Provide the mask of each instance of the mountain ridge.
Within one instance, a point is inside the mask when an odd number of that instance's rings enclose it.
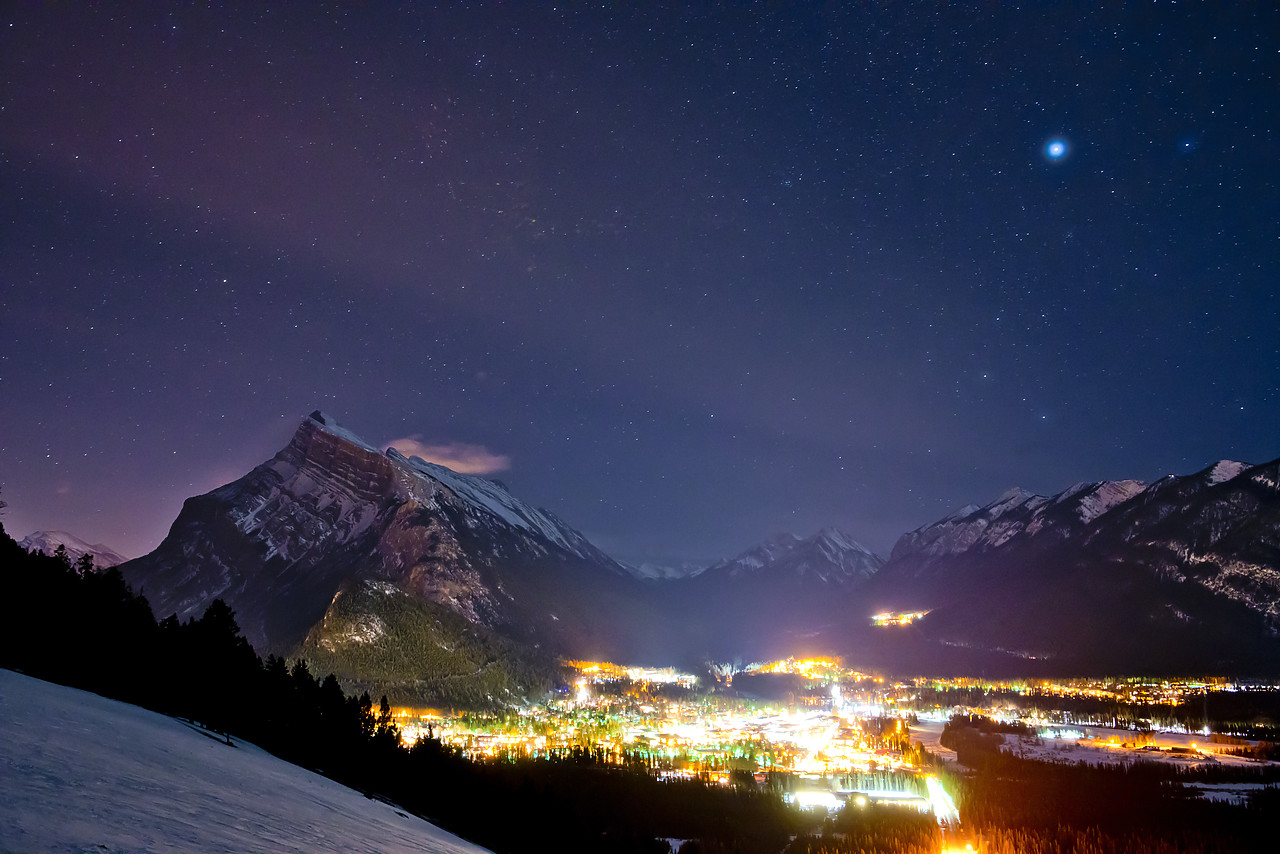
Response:
[[[866,592],[883,610],[928,611],[918,631],[942,643],[988,649],[1022,650],[1017,654],[1089,667],[1104,662],[1166,669],[1177,665],[1208,667],[1265,662],[1269,668],[1280,664],[1280,648],[1273,644],[1280,621],[1280,461],[1255,465],[1223,460],[1190,475],[1168,476],[1146,486],[1137,481],[1109,481],[1073,486],[1051,497],[1009,492],[984,507],[969,506],[903,536]]]
[[[885,561],[846,533],[833,527],[826,527],[805,539],[791,533],[775,534],[732,558],[722,560],[708,567],[699,574],[702,578],[759,576],[763,573],[788,573],[796,577],[829,584],[855,583],[871,576]]]
[[[31,532],[18,543],[25,551],[37,551],[50,556],[54,555],[58,546],[63,546],[70,562],[74,564],[86,554],[92,555],[96,569],[104,569],[124,563],[127,559],[107,545],[101,543],[91,544],[65,531],[55,530]]]
[[[1158,660],[1148,647],[1205,651],[1204,661],[1230,661],[1253,637],[1275,637],[1280,620],[1280,476],[1275,463],[1256,466],[1223,460],[1191,475],[1162,478],[1151,485],[1135,480],[1080,482],[1048,497],[1014,487],[983,506],[970,504],[901,536],[886,561],[840,530],[828,527],[806,538],[781,533],[701,570],[670,578],[642,578],[548,511],[525,504],[498,481],[458,472],[391,448],[381,452],[318,411],[306,416],[285,448],[241,478],[188,501],[158,549],[121,567],[128,581],[150,597],[158,615],[197,616],[215,596],[234,607],[246,635],[260,650],[313,656],[355,681],[363,668],[433,693],[447,680],[475,676],[462,690],[469,696],[512,697],[547,680],[539,668],[560,656],[666,661],[769,655],[863,643],[906,662],[887,634],[865,635],[872,614],[895,610],[924,612],[910,656],[919,667],[941,648],[991,649],[1055,661]],[[422,649],[440,673],[415,672],[406,648]],[[507,682],[489,664],[509,661]]]

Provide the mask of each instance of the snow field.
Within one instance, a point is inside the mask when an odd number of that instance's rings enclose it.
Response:
[[[251,744],[233,739],[234,747],[182,721],[92,694],[0,669],[0,851],[116,851],[429,852],[433,854],[459,854],[484,850],[405,812],[273,756]]]

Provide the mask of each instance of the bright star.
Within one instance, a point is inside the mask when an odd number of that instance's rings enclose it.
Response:
[[[1048,141],[1045,145],[1043,151],[1046,158],[1051,161],[1058,161],[1064,159],[1069,152],[1069,148],[1068,144],[1064,139],[1056,138]]]

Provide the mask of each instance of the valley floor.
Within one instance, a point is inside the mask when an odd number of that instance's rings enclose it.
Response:
[[[82,691],[0,669],[0,851],[171,851],[426,852],[452,854],[484,850],[403,811],[270,755],[250,743],[233,739],[233,745],[178,720]]]
[[[1173,732],[1153,732],[1148,740],[1135,747],[1137,735],[1133,731],[1103,727],[1067,725],[1052,728],[1063,734],[1058,738],[1020,739],[1017,735],[1003,734],[1006,751],[1013,755],[1044,762],[1071,764],[1082,762],[1093,765],[1125,765],[1137,762],[1152,762],[1184,767],[1199,767],[1218,765],[1240,768],[1272,767],[1276,764],[1226,754],[1229,745],[1214,744],[1209,738],[1197,734]],[[1270,783],[1246,783],[1208,784],[1183,784],[1187,790],[1206,799],[1239,804],[1245,803],[1251,793],[1275,785]],[[919,741],[930,752],[949,763],[957,762],[956,752],[940,744],[945,720],[922,720],[909,729],[912,743]]]
[[[1156,731],[1147,740],[1139,743],[1139,735],[1130,730],[1078,725],[1064,725],[1051,728],[1064,734],[1059,738],[1020,739],[1015,735],[1004,735],[1005,748],[1009,753],[1029,759],[1052,762],[1103,764],[1127,764],[1133,762],[1157,762],[1185,767],[1214,764],[1235,767],[1261,767],[1275,764],[1230,755],[1226,753],[1233,745],[1214,744],[1210,738],[1196,734]],[[910,727],[911,742],[920,741],[927,750],[949,762],[957,760],[955,752],[941,745],[940,739],[946,721],[924,719]],[[1258,743],[1241,740],[1246,744]]]

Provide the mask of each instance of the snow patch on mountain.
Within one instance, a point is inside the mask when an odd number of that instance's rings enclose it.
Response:
[[[1082,482],[1074,485],[1051,499],[1054,505],[1062,505],[1072,500],[1075,504],[1074,512],[1079,521],[1086,524],[1090,523],[1109,510],[1142,492],[1147,487],[1144,482],[1136,480],[1122,480],[1097,483]]]
[[[364,615],[359,619],[354,621],[343,630],[335,639],[340,642],[356,644],[367,644],[386,634],[386,627],[382,620],[374,615]]]
[[[993,520],[997,519],[1015,509],[1026,507],[1033,507],[1047,503],[1048,499],[1030,492],[1020,487],[1014,487],[1004,493],[994,502],[985,508],[988,517]]]
[[[1245,463],[1228,460],[1222,460],[1213,465],[1206,473],[1207,481],[1211,486],[1233,479],[1251,466]]]
[[[944,517],[942,521],[958,521],[966,518],[978,512],[981,508],[976,504],[970,503],[961,507]]]
[[[1194,568],[1203,566],[1208,570],[1197,573],[1193,581],[1215,592],[1266,615],[1272,627],[1280,627],[1280,602],[1275,597],[1275,592],[1280,589],[1280,568],[1262,565],[1217,554],[1198,554],[1185,547],[1175,547],[1175,551],[1184,566]],[[1179,581],[1188,581],[1186,573],[1177,571]]]
[[[1140,494],[1147,487],[1143,481],[1131,480],[1108,481],[1101,484],[1080,501],[1077,510],[1077,515],[1081,522],[1088,524],[1118,505]]]

